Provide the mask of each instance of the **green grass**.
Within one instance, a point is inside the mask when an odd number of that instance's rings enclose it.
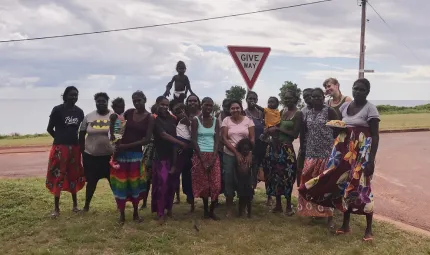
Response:
[[[217,211],[222,220],[218,222],[200,220],[202,206],[199,200],[194,217],[184,215],[189,207],[184,203],[174,207],[175,218],[170,220],[163,226],[158,226],[148,208],[143,213],[146,222],[138,224],[131,221],[131,208],[127,208],[127,222],[122,228],[116,224],[118,214],[112,194],[105,180],[101,181],[93,199],[91,211],[86,214],[75,214],[71,212],[71,198],[69,194],[64,194],[61,201],[62,215],[57,219],[50,219],[49,215],[53,206],[53,198],[45,188],[43,179],[25,178],[27,179],[0,180],[0,241],[3,250],[10,254],[328,254],[430,254],[430,240],[398,229],[386,223],[375,222],[374,227],[375,240],[371,243],[363,243],[361,239],[364,229],[364,217],[352,217],[353,234],[345,236],[335,236],[326,230],[323,222],[313,222],[309,219],[272,214],[264,204],[264,194],[258,190],[254,205],[254,215],[252,219],[224,218],[225,209],[222,205]],[[193,219],[198,219],[199,233],[193,229]],[[81,191],[78,196],[82,207],[85,192]],[[338,224],[342,217],[335,216]]]
[[[405,114],[385,115],[381,115],[380,130],[390,130],[409,129],[430,128],[430,113],[421,113],[417,114]]]
[[[35,136],[37,137],[31,136],[21,136],[19,137],[10,137],[0,138],[0,147],[12,147],[33,146],[46,146],[52,143],[53,140],[51,136]]]
[[[378,105],[377,108],[379,112],[381,115],[392,114],[406,114],[425,113],[430,113],[430,104],[424,104],[426,105],[421,105],[410,107],[402,106],[382,105]]]

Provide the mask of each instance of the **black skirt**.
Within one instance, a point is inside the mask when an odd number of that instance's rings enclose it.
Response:
[[[92,182],[97,181],[101,179],[106,178],[109,180],[110,176],[110,163],[111,155],[105,156],[94,156],[84,152],[82,160],[83,160],[83,165],[86,178],[87,182]]]

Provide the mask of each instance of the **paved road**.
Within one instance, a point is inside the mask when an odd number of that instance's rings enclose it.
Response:
[[[430,171],[428,167],[430,164],[430,132],[419,132],[415,133],[381,134],[381,138],[379,150],[377,157],[375,175],[373,183],[373,188],[375,196],[375,212],[380,215],[399,221],[430,231],[430,218],[428,213],[430,210]],[[0,177],[7,177],[9,178],[31,176],[45,176],[47,162],[48,152],[20,153],[6,154],[4,150],[0,155]]]

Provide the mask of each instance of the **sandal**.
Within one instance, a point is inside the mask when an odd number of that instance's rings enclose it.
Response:
[[[350,228],[349,230],[337,229],[335,233],[337,235],[350,234],[351,232]]]

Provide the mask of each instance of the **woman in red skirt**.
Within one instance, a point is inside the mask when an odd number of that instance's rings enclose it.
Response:
[[[84,172],[81,161],[81,155],[78,138],[78,129],[84,117],[84,112],[79,107],[75,105],[78,99],[78,90],[75,86],[70,86],[65,89],[63,96],[63,104],[54,107],[51,113],[47,129],[48,133],[54,138],[53,145],[50,152],[47,172],[46,185],[48,189],[55,197],[54,201],[55,205],[52,217],[58,217],[60,212],[59,205],[60,195],[61,191],[67,191],[72,194],[73,204],[73,212],[79,212],[76,193],[84,187],[85,183]]]
[[[192,121],[191,134],[191,138],[195,151],[192,160],[193,166],[191,172],[192,178],[192,187],[194,198],[200,197],[203,199],[204,207],[204,217],[216,220],[220,219],[213,213],[218,202],[218,197],[221,191],[221,176],[220,163],[218,155],[219,131],[219,126],[218,119],[212,116],[214,102],[211,98],[206,97],[202,101],[202,113],[198,116],[194,117]],[[211,204],[209,209],[209,198],[211,198]]]

